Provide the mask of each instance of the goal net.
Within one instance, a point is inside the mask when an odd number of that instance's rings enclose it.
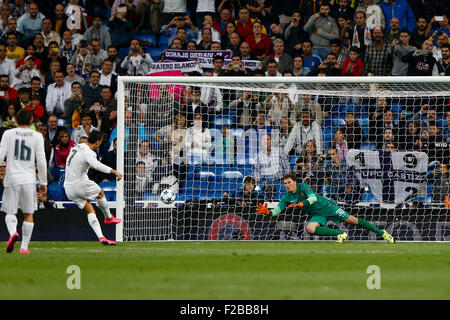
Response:
[[[450,241],[449,199],[450,80],[446,78],[342,77],[338,78],[326,77],[150,77],[119,77],[118,104],[118,169],[124,173],[124,180],[117,185],[117,213],[124,221],[117,229],[117,241],[192,240],[315,240],[320,238],[307,234],[305,227],[310,217],[299,209],[287,209],[276,217],[259,216],[255,210],[258,203],[266,203],[273,209],[286,191],[282,179],[285,173],[295,173],[299,182],[307,183],[318,193],[334,201],[352,215],[368,220],[381,229],[385,229],[400,241]],[[375,234],[343,223],[338,225],[328,222],[330,227],[343,230],[354,240],[379,240]],[[162,203],[160,194],[166,188],[176,194],[176,200],[171,204]]]

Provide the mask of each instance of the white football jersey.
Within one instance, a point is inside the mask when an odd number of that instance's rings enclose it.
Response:
[[[83,183],[89,181],[88,174],[89,169],[91,166],[98,171],[106,173],[110,173],[112,169],[98,161],[96,153],[85,143],[81,143],[71,148],[70,152],[67,158],[66,163],[65,176],[64,187],[78,185],[83,189]]]
[[[4,161],[6,156],[6,174],[4,180],[4,186],[14,186],[26,184],[36,184],[36,162],[38,167],[39,179],[40,185],[47,185],[47,164],[45,154],[44,142],[42,134],[33,130],[26,128],[16,128],[7,130],[3,134],[0,146],[0,162]]]

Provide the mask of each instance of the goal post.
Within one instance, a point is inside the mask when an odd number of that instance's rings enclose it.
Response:
[[[450,113],[450,79],[445,77],[153,77],[118,77],[117,168],[124,173],[124,180],[117,183],[116,215],[124,221],[116,227],[116,241],[215,240],[316,240],[304,230],[308,217],[299,210],[290,209],[273,219],[255,213],[256,203],[263,202],[274,208],[285,191],[281,178],[284,173],[295,172],[299,182],[308,183],[320,194],[336,202],[352,214],[364,218],[393,233],[398,240],[450,241],[450,221],[448,217],[448,172],[449,144],[448,136]],[[375,235],[348,226],[333,225],[348,232],[352,240],[376,240]],[[167,205],[161,202],[160,193],[165,187],[177,194],[175,202]]]

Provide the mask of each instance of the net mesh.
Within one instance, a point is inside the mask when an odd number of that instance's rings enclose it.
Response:
[[[257,203],[269,203],[269,208],[274,208],[286,191],[281,177],[286,173],[295,172],[298,182],[307,183],[318,193],[334,201],[347,211],[393,233],[400,240],[448,240],[449,234],[445,207],[449,189],[447,167],[449,155],[449,83],[267,83],[256,80],[250,83],[209,82],[190,83],[124,82],[124,110],[123,159],[124,168],[123,241],[170,240],[280,240],[319,239],[303,231],[309,217],[299,210],[289,209],[274,219],[257,215],[255,210]],[[333,227],[348,231],[353,240],[375,240],[377,236],[364,230],[341,224]],[[170,205],[161,202],[160,194],[166,188],[176,194],[176,201]]]

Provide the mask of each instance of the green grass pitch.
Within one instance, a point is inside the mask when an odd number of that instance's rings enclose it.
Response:
[[[450,299],[450,243],[398,243],[391,245],[381,242],[348,242],[341,244],[330,242],[223,242],[167,242],[121,243],[116,247],[105,247],[96,242],[32,242],[30,246],[31,255],[18,254],[19,242],[12,254],[0,252],[0,299],[147,299],[170,300],[243,300],[357,299]],[[373,265],[380,267],[380,289],[368,289],[367,282],[372,273],[367,272],[368,267]],[[74,273],[67,273],[68,266],[79,266],[80,289],[68,290],[67,281]],[[3,250],[5,243],[0,243]]]

